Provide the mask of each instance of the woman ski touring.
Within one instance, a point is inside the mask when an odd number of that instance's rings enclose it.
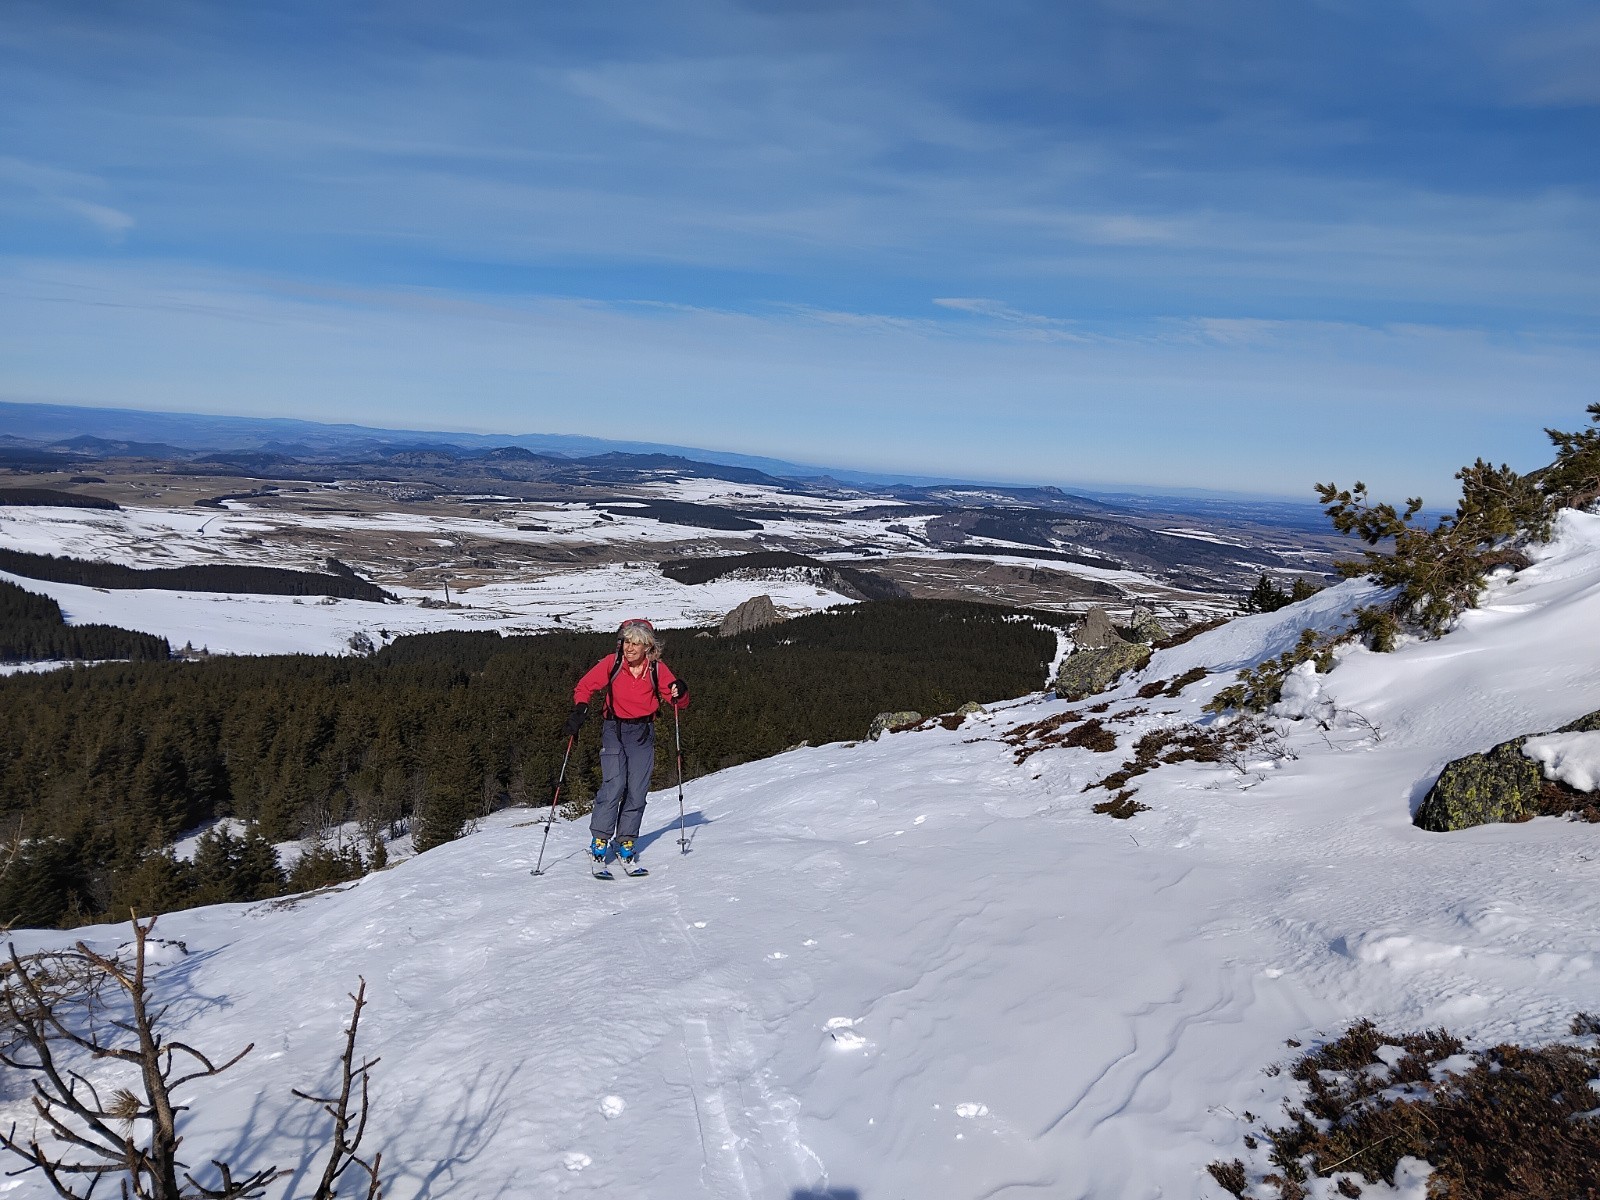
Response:
[[[602,784],[594,803],[590,826],[592,837],[590,847],[596,873],[601,872],[612,844],[629,873],[640,873],[637,845],[654,763],[655,719],[662,699],[681,711],[688,706],[688,688],[661,660],[661,647],[650,622],[638,618],[621,624],[615,656],[608,655],[581,677],[574,690],[574,707],[562,730],[569,738],[575,736],[585,721],[594,694],[605,691],[601,744]]]

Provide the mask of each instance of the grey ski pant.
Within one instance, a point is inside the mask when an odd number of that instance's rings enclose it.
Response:
[[[635,838],[639,835],[653,768],[655,748],[655,728],[653,719],[631,722],[607,718],[602,725],[601,760],[603,781],[595,800],[591,818],[591,834],[603,838]]]

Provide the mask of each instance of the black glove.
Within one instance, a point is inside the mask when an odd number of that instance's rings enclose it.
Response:
[[[686,683],[680,678],[673,680],[669,687],[669,692],[671,699],[675,702],[679,701],[688,695],[689,691]]]
[[[563,733],[570,738],[576,736],[584,723],[587,715],[588,707],[587,703],[579,703],[574,706],[563,727]]]

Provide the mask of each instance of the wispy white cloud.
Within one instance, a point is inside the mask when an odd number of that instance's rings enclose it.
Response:
[[[64,208],[82,218],[114,240],[120,240],[135,224],[134,218],[128,214],[112,207],[83,200],[67,198],[60,201]]]
[[[125,212],[106,204],[82,198],[85,193],[100,194],[108,190],[105,181],[91,174],[10,156],[0,156],[0,203],[4,203],[4,195],[7,190],[24,198],[25,207],[56,213],[67,213],[91,226],[112,241],[119,241],[135,224],[134,218]]]
[[[939,307],[988,319],[1022,332],[1029,337],[1053,340],[1085,340],[1078,323],[1022,310],[997,300],[981,298],[942,297],[933,299],[932,303]]]

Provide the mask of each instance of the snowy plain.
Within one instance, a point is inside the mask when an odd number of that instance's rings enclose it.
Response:
[[[350,653],[350,638],[362,633],[376,646],[400,634],[465,629],[526,633],[558,629],[612,630],[625,618],[642,616],[669,628],[712,625],[745,600],[765,593],[788,616],[852,603],[850,598],[800,579],[722,578],[690,586],[665,577],[653,560],[590,566],[529,567],[519,578],[452,590],[453,608],[421,608],[421,600],[441,598],[367,569],[363,572],[404,602],[396,605],[340,599],[147,590],[109,590],[34,580],[0,572],[2,578],[57,600],[70,624],[105,623],[163,636],[176,648],[188,645],[217,654]],[[297,546],[306,536],[421,539],[466,561],[474,544],[511,543],[568,549],[604,545],[658,555],[665,547],[693,545],[707,530],[629,514],[617,504],[604,516],[583,502],[504,506],[494,519],[397,511],[377,513],[266,510],[245,500],[229,500],[219,509],[127,507],[117,511],[42,507],[0,508],[0,547],[25,552],[123,563],[140,569],[226,563],[321,571],[320,556]],[[861,508],[894,509],[898,502],[796,495],[771,488],[676,478],[642,489],[663,499],[774,511],[758,532],[766,536],[832,544],[841,550],[868,544],[885,552],[951,561],[975,559],[1034,571],[1041,565],[995,542],[993,554],[942,553],[919,536],[927,517],[859,519]],[[1169,594],[1166,584],[1136,571],[1051,562],[1050,570],[1117,585],[1132,596]],[[783,514],[815,511],[822,522],[795,520]],[[739,539],[739,532],[718,531],[719,539]],[[769,548],[752,539],[749,550]]]
[[[611,630],[627,617],[644,616],[663,626],[705,626],[755,595],[766,594],[790,616],[851,603],[851,599],[801,580],[773,581],[724,578],[697,585],[684,585],[664,576],[653,562],[627,562],[533,573],[512,582],[489,583],[453,593],[454,607],[422,608],[423,592],[386,582],[403,603],[391,604],[326,597],[299,597],[142,589],[106,589],[36,580],[1,572],[0,578],[56,600],[70,624],[103,623],[164,636],[175,649],[188,645],[217,654],[351,653],[350,638],[362,633],[376,646],[403,634],[463,629],[526,633],[556,629]],[[239,539],[294,524],[342,531],[429,533],[444,547],[473,530],[480,538],[487,523],[499,539],[579,544],[608,538],[670,540],[692,531],[641,519],[601,522],[582,505],[559,505],[549,532],[533,533],[486,522],[405,514],[359,515],[257,514],[237,500],[226,511],[135,508],[107,511],[60,508],[0,508],[0,546],[18,551],[125,563],[142,569],[223,562],[321,571],[315,555],[294,556],[279,545],[255,545]]]
[[[1548,731],[1600,706],[1600,516],[1567,512],[1530,569],[1494,579],[1481,605],[1445,638],[1378,655],[1355,648],[1303,687],[1296,703],[1326,720],[1281,718],[1282,753],[1252,763],[1166,765],[1135,781],[1148,811],[1125,823],[1092,813],[1084,787],[1114,770],[1144,731],[1190,721],[1238,668],[1287,648],[1302,627],[1335,628],[1373,589],[1352,581],[1276,613],[1245,617],[1158,656],[1108,698],[1117,752],[1048,748],[1020,762],[999,734],[1070,707],[1044,694],[997,705],[963,724],[798,750],[689,782],[686,793],[688,853],[680,853],[676,794],[656,794],[646,818],[648,878],[594,882],[582,861],[584,824],[557,822],[536,879],[543,810],[501,811],[468,836],[340,889],[296,901],[195,910],[162,917],[157,935],[185,943],[155,982],[184,1038],[220,1055],[257,1045],[227,1076],[193,1086],[185,1146],[192,1161],[225,1156],[241,1166],[297,1162],[320,1125],[288,1089],[327,1084],[357,975],[369,984],[363,1050],[378,1056],[370,1147],[383,1150],[389,1197],[712,1197],[716,1200],[1222,1197],[1203,1169],[1214,1158],[1262,1159],[1243,1147],[1247,1111],[1277,1120],[1290,1082],[1263,1069],[1361,1016],[1401,1030],[1445,1024],[1474,1043],[1559,1037],[1574,1010],[1600,1010],[1600,827],[1545,818],[1442,835],[1416,830],[1409,817],[1445,761],[1520,734]],[[16,932],[21,952],[83,939],[105,951],[126,942],[123,928]],[[1216,672],[1175,699],[1134,700],[1137,685],[1200,665]],[[1426,1172],[1364,1194],[1422,1200]],[[11,1078],[0,1117],[27,1120],[20,1082]],[[49,1194],[29,1175],[0,1184],[20,1200]]]

